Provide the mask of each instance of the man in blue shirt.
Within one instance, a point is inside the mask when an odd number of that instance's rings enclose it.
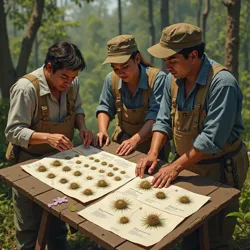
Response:
[[[158,114],[156,122],[153,127],[153,136],[150,150],[147,156],[138,162],[136,170],[136,176],[143,177],[146,166],[150,167],[148,171],[152,174],[157,164],[157,156],[161,148],[168,140],[173,139],[177,157],[172,163],[155,174],[152,184],[156,187],[168,187],[181,171],[186,169],[229,185],[241,189],[246,177],[249,164],[245,145],[240,138],[240,134],[244,130],[241,113],[242,107],[242,94],[236,80],[231,73],[221,65],[209,59],[204,52],[204,45],[200,28],[186,23],[178,23],[163,29],[160,42],[147,50],[155,57],[162,58],[166,63],[166,68],[170,73],[167,78],[167,85],[161,103],[161,108]],[[209,223],[210,249],[230,249],[234,228],[236,221],[232,218],[224,218],[225,215],[238,209],[238,200],[225,209],[222,214],[213,218]],[[199,249],[198,233],[196,232],[183,240],[182,249]]]

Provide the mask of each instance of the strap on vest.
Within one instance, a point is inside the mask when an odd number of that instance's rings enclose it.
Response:
[[[117,109],[118,121],[118,126],[121,126],[122,116],[121,111],[122,113],[123,108],[123,104],[121,98],[121,92],[118,88],[120,78],[116,75],[114,71],[111,74],[111,83],[112,91],[115,101],[115,105]],[[152,90],[154,85],[155,79],[160,70],[156,68],[151,67],[145,72],[147,73],[148,85],[148,89],[143,90],[143,106],[145,111],[148,110],[148,101],[152,94]]]
[[[204,107],[205,102],[208,90],[213,79],[216,75],[219,72],[223,70],[227,70],[225,67],[219,64],[215,64],[214,66],[213,64],[210,70],[209,69],[206,85],[202,86],[199,86],[199,89],[196,98],[196,100],[194,108],[194,120],[197,125],[200,131],[199,125],[200,119],[200,115]],[[176,78],[172,77],[171,87],[172,107],[171,114],[173,118],[172,121],[172,125],[174,128],[174,117],[176,112],[177,106],[177,96],[179,87],[176,83]]]
[[[45,96],[40,96],[40,90],[39,79],[35,76],[31,74],[27,74],[22,77],[23,78],[25,78],[29,80],[33,85],[35,87],[38,99],[38,104],[40,112],[39,113],[39,120],[48,120],[48,108],[47,101]]]

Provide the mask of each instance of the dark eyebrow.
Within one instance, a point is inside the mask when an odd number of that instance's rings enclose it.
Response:
[[[68,78],[73,78],[71,77],[66,74],[63,73],[60,75]],[[74,78],[78,76],[77,74],[76,76],[72,77]]]
[[[119,66],[123,67],[128,64],[127,63],[127,62],[124,63]],[[115,67],[111,65],[111,66],[114,70]]]

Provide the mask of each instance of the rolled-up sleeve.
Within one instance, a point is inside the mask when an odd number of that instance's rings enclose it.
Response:
[[[36,97],[36,91],[34,87],[28,86],[24,88],[18,88],[18,83],[12,87],[10,95],[10,106],[7,124],[5,132],[6,139],[16,145],[23,147],[28,148],[30,138],[34,131],[34,130],[30,129],[32,117],[35,111],[35,107],[37,107],[37,103],[38,101]]]
[[[156,120],[156,122],[154,123],[152,131],[159,131],[164,133],[168,135],[169,139],[173,138],[172,137],[172,130],[171,111],[171,84],[172,78],[169,74],[166,79],[166,83],[164,87],[163,94],[163,96],[161,100],[160,107]]]
[[[101,94],[99,100],[99,104],[97,107],[96,112],[96,116],[101,112],[107,113],[109,116],[111,121],[112,120],[115,118],[116,110],[115,103],[115,99],[113,95],[111,83],[111,74],[113,73],[109,73],[106,77],[104,83]]]
[[[239,90],[238,85],[235,79],[230,76],[228,72],[223,72],[218,74],[219,75],[214,81],[212,90],[208,99],[208,109],[206,118],[204,123],[204,127],[202,131],[195,139],[193,143],[193,146],[202,152],[213,155],[221,152],[222,148],[225,144],[229,137],[236,120],[237,113],[240,112],[239,107],[241,107],[242,97],[241,91]],[[224,75],[223,79],[219,78],[222,74]]]
[[[164,72],[160,71],[157,75],[155,79],[154,86],[153,84],[152,94],[149,100],[149,108],[146,115],[145,120],[145,121],[150,120],[156,120],[156,118],[160,108],[160,105],[163,94],[164,87],[166,84],[167,75]]]

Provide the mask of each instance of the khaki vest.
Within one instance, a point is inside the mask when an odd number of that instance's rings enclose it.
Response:
[[[176,79],[172,78],[171,92],[172,102],[171,119],[172,117],[173,140],[176,153],[180,156],[188,151],[192,148],[194,139],[196,138],[203,129],[206,116],[206,111],[203,109],[209,87],[213,79],[217,73],[223,70],[228,70],[220,64],[215,64],[209,71],[206,85],[200,87],[197,93],[194,109],[189,111],[178,111],[177,99],[178,87],[176,83]],[[213,155],[209,155],[203,160],[188,169],[189,170],[203,176],[207,176],[217,181],[231,185],[237,188],[241,188],[244,182],[247,173],[248,165],[248,159],[245,145],[242,142],[240,138],[232,144],[226,143],[219,154]]]
[[[119,77],[112,71],[111,82],[113,95],[115,99],[115,104],[118,118],[116,123],[116,127],[113,133],[112,138],[113,142],[122,143],[123,141],[128,139],[138,132],[141,129],[145,122],[146,113],[147,113],[149,105],[149,100],[152,94],[152,89],[154,85],[155,79],[158,73],[159,73],[159,69],[154,68],[150,68],[147,72],[148,84],[148,89],[143,89],[143,105],[141,108],[131,109],[127,108],[124,104],[121,99],[121,90],[118,89]],[[151,140],[151,134],[148,139],[142,143],[138,145],[137,150],[142,151],[140,152],[146,153],[149,151]]]
[[[30,127],[30,128],[36,132],[52,133],[56,133],[63,134],[72,140],[74,131],[74,127],[75,115],[74,111],[75,102],[73,98],[73,91],[72,87],[67,94],[67,105],[68,113],[62,122],[54,122],[48,120],[48,115],[49,113],[46,96],[40,96],[40,90],[39,79],[35,76],[31,74],[26,75],[22,78],[27,78],[34,86],[36,90],[38,98],[39,104],[38,102],[40,112],[39,113],[39,119],[38,123]],[[16,158],[19,158],[17,162],[21,162],[20,157],[22,158],[22,161],[35,156],[40,156],[57,150],[48,144],[43,144],[31,145],[27,148],[22,148],[18,146],[9,143],[8,148],[6,154],[6,158],[9,160]]]

